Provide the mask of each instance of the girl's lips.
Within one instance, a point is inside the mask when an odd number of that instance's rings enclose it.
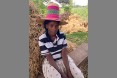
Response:
[[[51,32],[52,34],[56,34],[58,32]]]

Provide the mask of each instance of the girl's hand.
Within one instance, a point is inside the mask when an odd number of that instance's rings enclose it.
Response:
[[[70,71],[68,71],[67,74],[68,78],[74,78]]]
[[[61,73],[62,78],[68,78],[67,75],[66,75],[63,73]]]

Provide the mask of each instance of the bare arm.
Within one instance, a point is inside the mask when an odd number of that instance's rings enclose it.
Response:
[[[70,71],[69,62],[68,61],[68,57],[67,56],[68,52],[66,48],[65,47],[62,51],[62,55],[63,61],[67,71]]]
[[[66,71],[68,78],[73,78],[73,75],[71,73],[69,63],[67,55],[68,55],[68,51],[65,47],[62,51],[62,56],[64,64],[66,68]]]
[[[62,72],[58,67],[53,58],[51,55],[52,54],[48,54],[46,55],[48,62],[49,60],[50,65],[52,65],[61,75]]]

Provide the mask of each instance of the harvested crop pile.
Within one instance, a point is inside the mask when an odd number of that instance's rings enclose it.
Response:
[[[30,11],[29,16],[30,21],[29,26],[30,26],[29,29],[29,78],[37,78],[38,76],[41,72],[41,66],[43,58],[42,57],[39,52],[40,52],[38,44],[38,38],[44,31],[44,30],[40,24],[40,26],[36,26],[37,24],[37,17],[39,17],[40,19],[41,15],[39,15],[39,13],[36,9],[33,2],[30,1],[29,4],[29,11],[30,9],[29,13]],[[39,22],[39,19],[38,20]]]
[[[61,14],[60,13],[60,17],[61,21],[67,20],[71,14],[72,13],[66,12]]]
[[[69,24],[63,25],[61,27],[61,31],[65,32],[66,33],[70,33],[70,34],[74,32],[78,32],[82,31],[83,32],[87,32],[88,30],[88,22],[83,21],[80,17],[74,15],[70,15],[68,18],[67,20],[66,18],[66,22]]]
[[[68,48],[67,47],[68,51],[68,52],[72,52],[77,46],[76,44],[71,42],[67,40]]]
[[[88,78],[88,56],[78,67],[80,68],[84,75],[84,78]]]

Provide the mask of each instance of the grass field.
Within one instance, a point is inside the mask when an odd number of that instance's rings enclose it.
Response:
[[[88,6],[82,7],[78,6],[80,7],[74,7],[71,9],[71,13],[74,13],[72,14],[77,15],[81,17],[82,19],[87,20],[88,20]],[[61,8],[60,11],[60,13],[64,13],[64,8]]]
[[[84,7],[76,7],[72,8],[72,11],[71,12],[76,15],[79,15],[82,19],[87,20],[88,20],[88,6]]]
[[[88,43],[88,32],[75,32],[77,33],[67,34],[66,35],[67,40],[71,41],[72,42],[77,44],[78,45],[82,44],[83,43]]]

